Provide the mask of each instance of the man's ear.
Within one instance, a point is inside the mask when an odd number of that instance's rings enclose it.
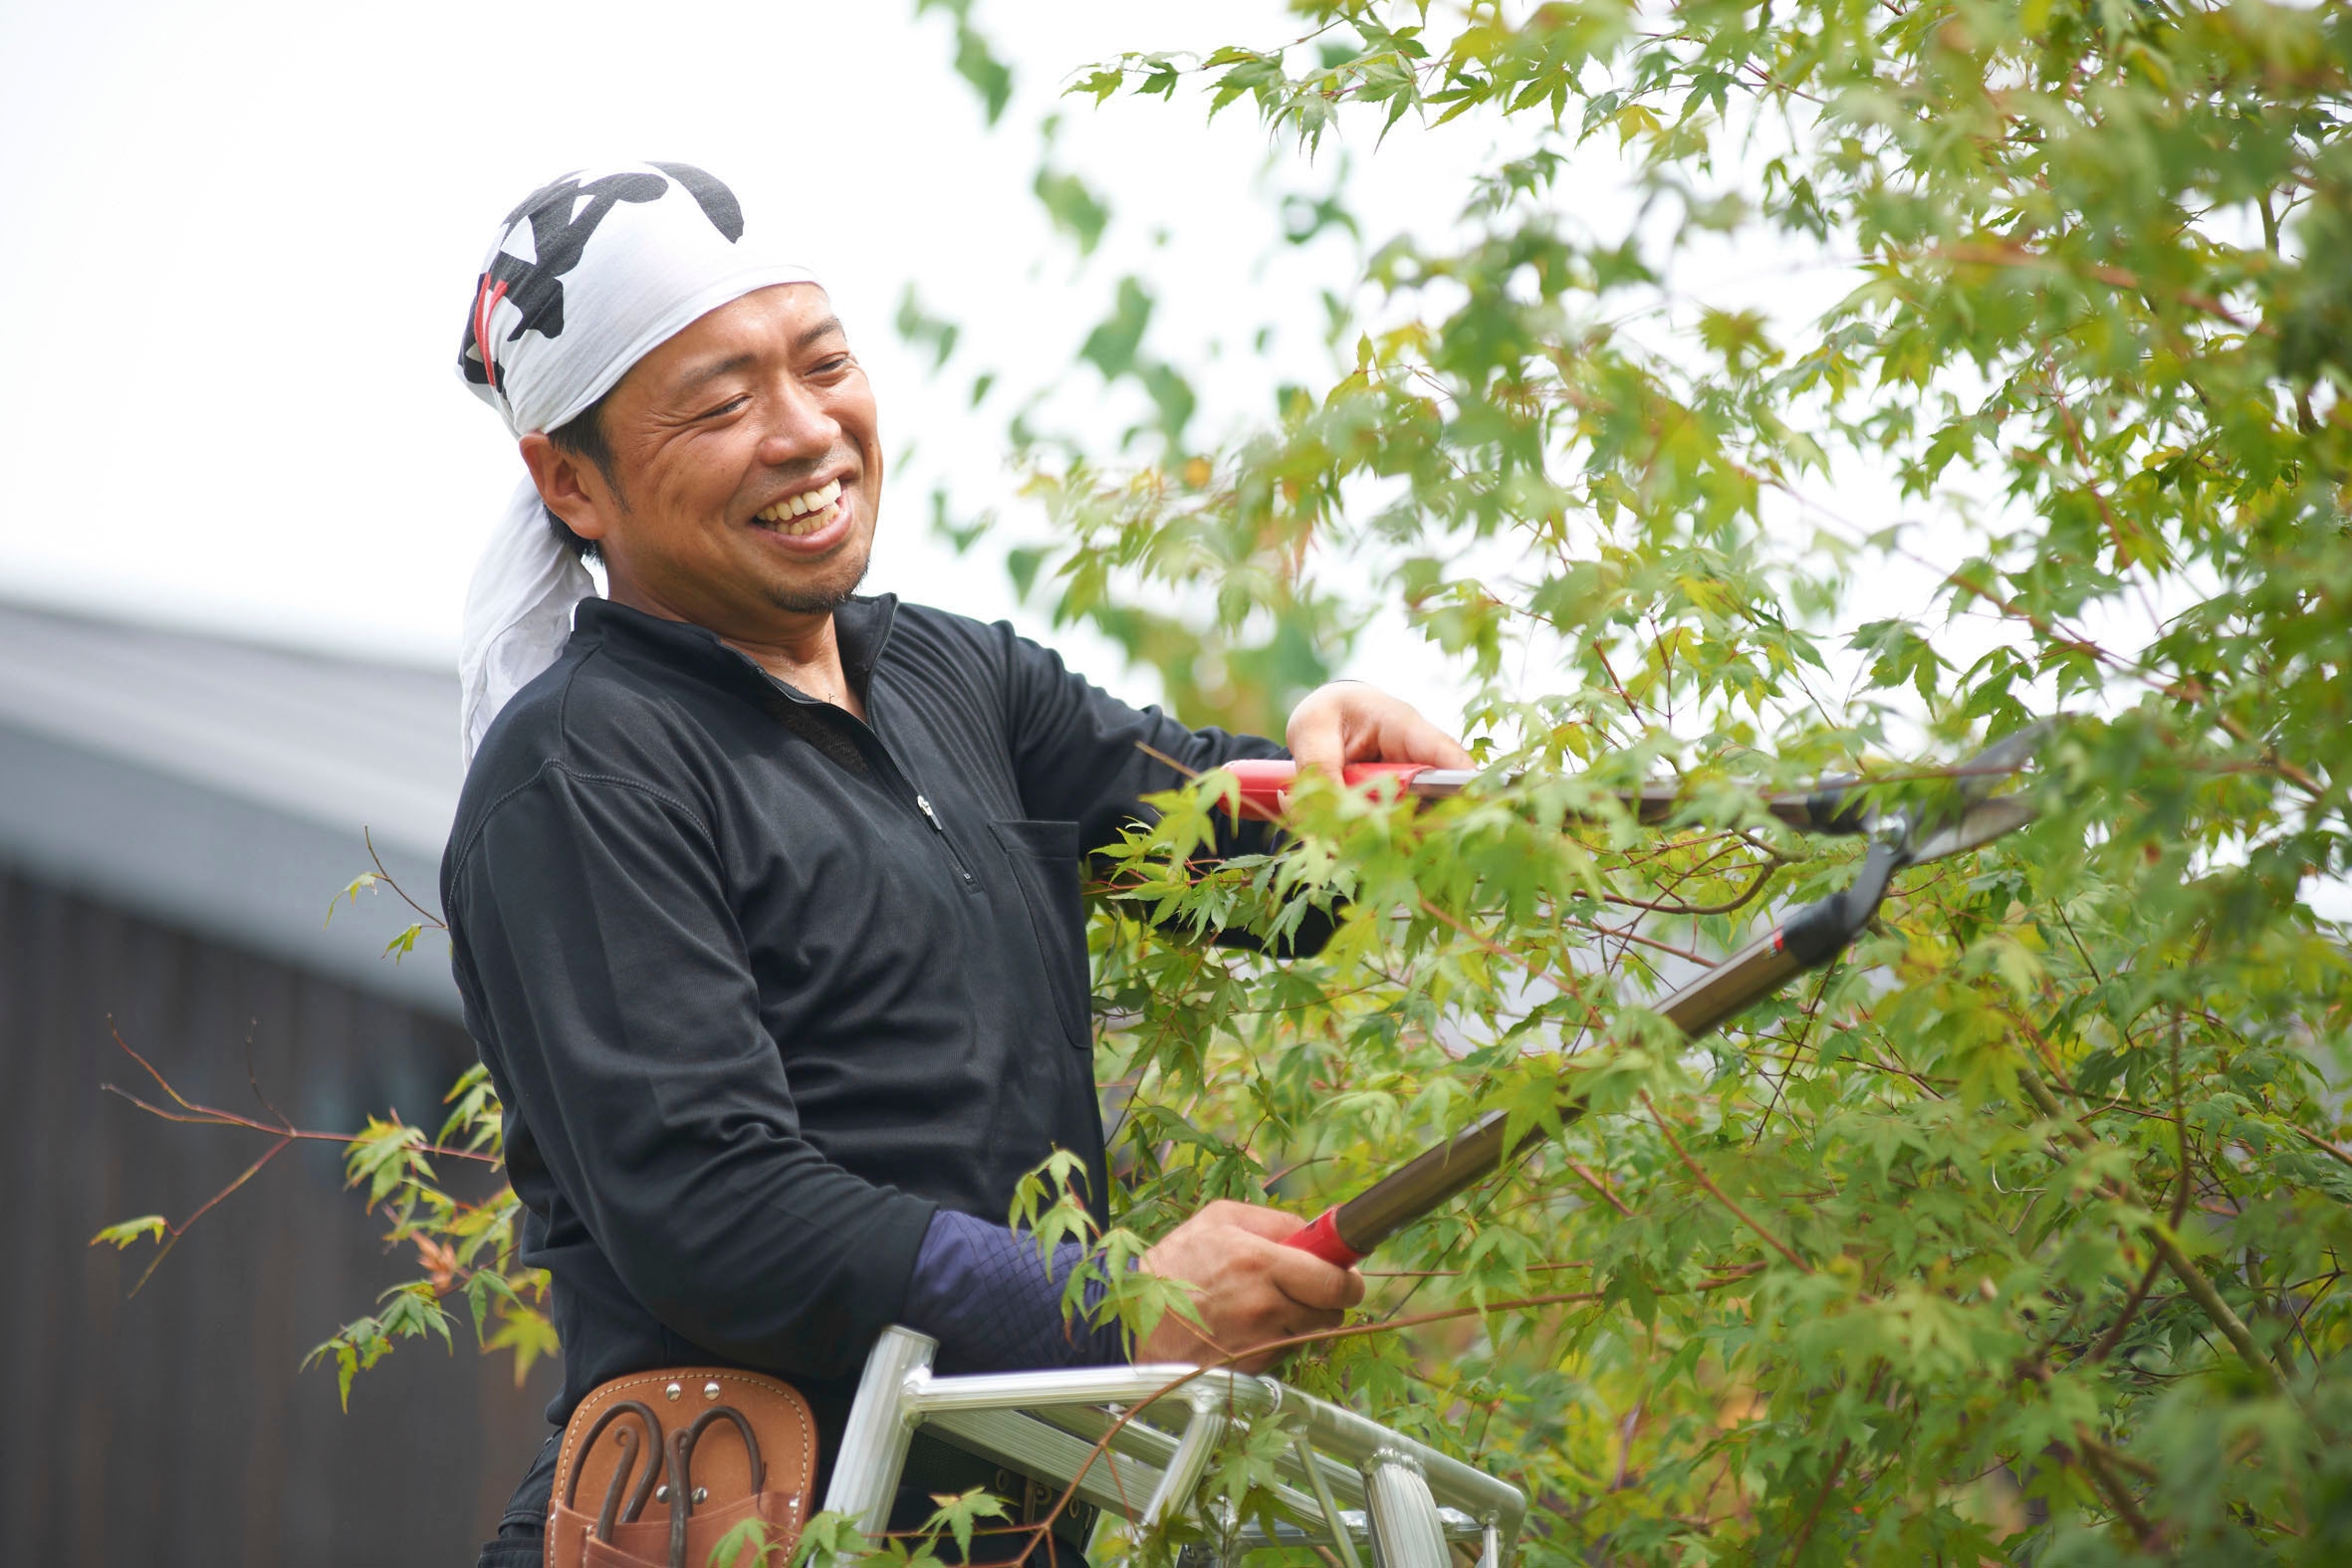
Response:
[[[535,431],[521,436],[518,448],[544,504],[580,538],[601,543],[608,529],[609,488],[588,462],[562,450],[544,433]]]

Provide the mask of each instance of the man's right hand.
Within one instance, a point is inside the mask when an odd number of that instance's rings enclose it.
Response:
[[[1171,1309],[1134,1349],[1136,1363],[1230,1364],[1242,1372],[1262,1372],[1280,1360],[1284,1352],[1256,1348],[1296,1335],[1338,1327],[1345,1309],[1361,1301],[1366,1288],[1359,1271],[1336,1266],[1282,1242],[1299,1230],[1303,1222],[1284,1211],[1220,1200],[1183,1223],[1143,1255],[1140,1266],[1153,1274],[1189,1284],[1198,1327]]]

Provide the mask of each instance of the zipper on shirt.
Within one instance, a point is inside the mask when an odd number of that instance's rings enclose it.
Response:
[[[932,829],[966,891],[978,891],[973,873],[928,798],[902,767],[875,725],[837,708],[840,718],[872,743],[872,750],[911,797],[916,810]],[[808,707],[828,706],[803,696],[763,671],[770,684],[789,699]],[[873,697],[869,690],[866,699],[870,714]]]
[[[967,890],[977,890],[974,877],[926,795],[918,790],[914,796],[917,807],[933,829],[954,864],[960,878]]]
[[[902,785],[908,790],[919,813],[933,831],[966,890],[976,890],[977,884],[973,874],[929,799],[901,766],[876,727],[869,723],[860,725],[873,741],[875,749]],[[869,712],[872,699],[868,694]]]
[[[974,878],[951,837],[925,794],[917,788],[913,796],[916,807],[937,836],[965,887],[969,889],[975,886]],[[902,780],[907,778],[892,759],[892,768],[899,772]]]

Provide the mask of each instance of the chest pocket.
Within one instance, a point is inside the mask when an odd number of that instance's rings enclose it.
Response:
[[[1073,820],[1002,820],[989,823],[1029,915],[1055,1011],[1069,1045],[1085,1051],[1091,1048],[1089,1006],[1090,984],[1085,945],[1085,914],[1079,879],[1078,826]]]

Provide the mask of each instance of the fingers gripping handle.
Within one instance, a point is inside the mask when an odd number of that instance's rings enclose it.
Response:
[[[1297,772],[1297,764],[1286,759],[1246,759],[1226,763],[1223,768],[1239,782],[1242,815],[1271,821],[1281,814]],[[1395,779],[1400,786],[1430,769],[1428,765],[1412,763],[1348,764],[1342,771],[1342,781],[1348,787],[1361,787],[1383,779]]]
[[[1342,1238],[1337,1226],[1338,1207],[1333,1207],[1284,1241],[1284,1245],[1303,1250],[1320,1259],[1340,1267],[1350,1267],[1369,1254],[1355,1250]]]

